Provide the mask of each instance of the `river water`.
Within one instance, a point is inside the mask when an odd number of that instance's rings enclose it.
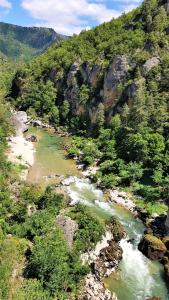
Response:
[[[145,228],[141,221],[137,219],[129,212],[115,204],[106,202],[102,191],[97,188],[88,180],[82,177],[76,168],[74,161],[65,159],[65,152],[63,149],[63,145],[66,141],[62,138],[48,133],[41,130],[36,130],[39,140],[36,146],[36,151],[35,163],[30,172],[28,178],[30,182],[44,183],[46,176],[50,174],[57,173],[61,175],[71,175],[70,185],[68,188],[68,192],[72,200],[72,204],[81,203],[89,207],[92,213],[98,216],[103,222],[113,216],[117,216],[124,226],[127,234],[127,237],[121,241],[121,246],[123,250],[123,258],[117,271],[104,282],[106,287],[117,294],[119,300],[145,300],[150,297],[155,296],[160,296],[162,300],[166,300],[169,299],[168,289],[164,280],[164,274],[163,267],[157,262],[149,261],[138,249],[138,244],[143,234]],[[35,129],[31,132],[35,133]]]

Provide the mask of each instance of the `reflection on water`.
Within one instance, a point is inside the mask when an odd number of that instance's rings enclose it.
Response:
[[[74,175],[78,176],[79,174],[74,161],[69,159],[65,159],[66,152],[64,149],[65,144],[69,143],[69,138],[63,138],[54,134],[51,134],[46,131],[39,129],[35,128],[31,128],[28,133],[28,135],[33,134],[38,137],[38,141],[35,145],[36,149],[35,158],[35,162],[29,172],[27,179],[28,182],[37,183],[47,183],[47,184],[58,181],[54,175]]]

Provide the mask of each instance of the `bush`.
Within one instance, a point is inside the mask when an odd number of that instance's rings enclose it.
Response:
[[[88,210],[88,209],[80,205],[75,206],[77,207],[72,208],[70,214],[69,212],[70,217],[74,219],[78,224],[78,229],[76,233],[75,243],[75,247],[77,251],[84,252],[90,249],[92,249],[101,238],[104,233],[104,229],[103,226],[96,218],[92,217],[91,213]]]

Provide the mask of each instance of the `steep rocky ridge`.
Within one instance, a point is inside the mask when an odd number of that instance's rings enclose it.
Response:
[[[55,104],[60,111],[65,100],[70,104],[70,111],[68,117],[70,121],[74,117],[83,128],[85,120],[92,125],[88,129],[95,127],[101,115],[105,117],[106,123],[109,123],[112,115],[123,107],[124,103],[130,104],[133,100],[137,91],[143,83],[149,91],[150,87],[149,82],[153,75],[153,72],[159,71],[158,78],[154,78],[160,84],[163,78],[162,70],[168,49],[168,35],[167,30],[169,22],[168,9],[168,1],[148,1],[146,0],[141,7],[128,14],[104,24],[90,31],[85,32],[48,50],[45,54],[35,60],[32,65],[28,67],[26,71],[22,70],[18,72],[14,80],[11,95],[15,100],[16,105],[23,109],[36,108],[34,104],[27,101],[29,92],[28,82],[38,85],[40,81],[45,83],[50,79],[56,91]],[[149,15],[152,22],[147,21]],[[160,18],[164,21],[160,25]],[[20,96],[22,101],[17,102]],[[64,120],[61,116],[61,121],[63,124]]]

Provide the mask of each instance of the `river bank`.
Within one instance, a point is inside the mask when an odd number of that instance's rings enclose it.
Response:
[[[152,263],[143,256],[138,250],[137,246],[145,229],[141,223],[133,215],[127,213],[127,208],[125,211],[112,201],[106,202],[103,193],[99,188],[92,184],[90,180],[85,179],[84,173],[82,177],[80,172],[79,178],[75,177],[75,181],[69,182],[69,177],[65,182],[65,186],[62,181],[61,187],[59,184],[59,189],[68,192],[69,196],[72,200],[70,204],[72,205],[80,202],[85,205],[90,207],[91,211],[103,219],[109,219],[111,215],[117,216],[127,229],[127,237],[120,242],[120,245],[123,250],[123,259],[118,270],[113,273],[113,279],[108,277],[108,284],[106,280],[106,287],[112,291],[112,294],[117,291],[119,299],[132,300],[138,299],[141,300],[149,298],[149,296],[157,295],[161,295],[164,300],[169,299],[162,295],[166,295],[166,290],[158,265],[154,275],[151,270],[155,270],[154,263]],[[45,137],[45,146],[42,142],[43,154],[38,161],[38,167],[39,169],[41,164],[46,170],[46,165],[49,164],[48,158],[46,155],[51,157],[52,165],[55,168],[50,168],[50,175],[55,169],[55,174],[57,174],[60,163],[62,164],[62,158],[60,162],[60,148],[58,150],[57,140],[56,136],[51,136],[48,141]],[[96,296],[91,297],[91,293],[94,288],[95,291],[95,286],[91,285],[90,281],[94,280],[95,283],[99,284],[100,289],[99,293],[102,298],[100,299],[115,299],[113,298],[107,298],[106,291],[104,297],[101,291],[105,291],[103,282],[100,280],[95,282],[96,278],[95,273],[91,279],[90,274],[86,278],[86,283],[83,285],[91,288],[88,291],[88,299],[96,300]],[[69,161],[64,158],[66,164],[68,164],[64,177],[70,176],[67,169],[70,169]],[[138,275],[138,271],[135,265],[139,265],[139,273],[145,278],[144,283]],[[37,151],[35,159],[36,161],[38,158],[40,149],[37,144]],[[127,291],[127,296],[124,296],[125,291]],[[56,153],[59,157],[55,158]],[[57,163],[55,164],[55,159],[57,159]],[[147,281],[148,285],[144,286]],[[125,274],[126,278],[122,278]],[[46,132],[45,136],[49,134]],[[132,288],[130,285],[132,281]],[[141,298],[138,297],[140,293]],[[44,152],[45,154],[45,160],[44,157]],[[50,180],[48,182],[50,185]],[[132,261],[134,261],[134,266]]]
[[[21,112],[15,112],[13,115],[11,120],[13,125],[15,129],[15,135],[11,137],[8,138],[8,149],[9,147],[7,154],[8,160],[13,163],[18,165],[22,165],[24,167],[22,171],[20,176],[22,180],[26,180],[30,167],[33,166],[35,159],[35,152],[34,143],[30,141],[26,140],[25,135],[24,137],[24,132],[28,130],[28,125],[27,125],[29,120],[27,114],[24,112],[19,111]]]
[[[135,218],[139,218],[143,223],[145,227],[144,232],[140,241],[137,246],[139,250],[147,257],[151,260],[160,262],[164,267],[166,283],[169,279],[169,259],[168,255],[169,247],[169,240],[167,222],[167,215],[161,214],[156,214],[158,213],[152,215],[147,211],[143,208],[137,205],[134,200],[132,196],[125,192],[118,189],[103,189],[99,182],[97,182],[97,187],[101,189],[104,193],[108,201],[112,203],[115,203],[129,211],[133,214]],[[88,167],[82,172],[85,177],[90,179],[93,183],[93,177],[99,169],[96,167]],[[80,167],[83,171],[85,166],[81,164],[80,160],[76,159],[77,163]]]

